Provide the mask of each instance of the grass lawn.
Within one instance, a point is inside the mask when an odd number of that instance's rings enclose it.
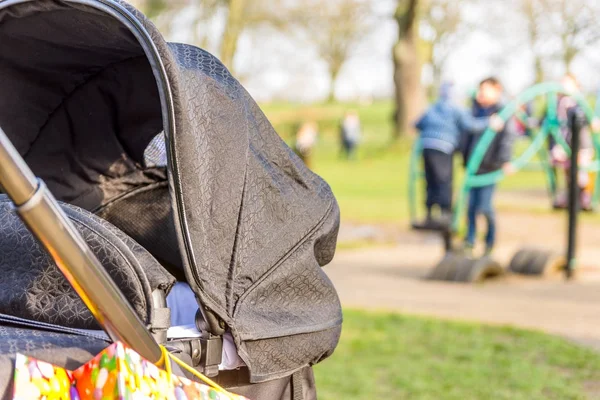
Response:
[[[346,310],[344,328],[340,344],[334,356],[315,368],[320,400],[353,399],[513,399],[575,399],[600,398],[600,354],[573,344],[565,340],[540,333],[504,327],[492,327],[476,324],[450,322],[407,316]]]
[[[340,204],[343,220],[361,223],[408,223],[408,170],[410,150],[412,145],[411,138],[392,142],[392,125],[393,105],[389,102],[376,102],[369,105],[345,104],[306,105],[274,104],[262,105],[263,109],[279,133],[291,144],[293,137],[293,133],[300,121],[313,120],[319,122],[320,131],[319,142],[315,151],[313,164],[316,172],[325,178],[332,188]],[[363,139],[356,162],[349,162],[339,158],[338,123],[345,109],[358,109],[363,126]],[[499,190],[532,190],[544,192],[546,183],[542,171],[523,171],[501,182]],[[529,204],[527,211],[542,213],[552,212],[549,206],[550,200],[544,197],[538,206]],[[517,200],[514,204],[501,204],[500,208],[516,210],[522,207]],[[457,164],[456,187],[462,182],[462,167]],[[583,219],[600,221],[600,217],[587,214]]]

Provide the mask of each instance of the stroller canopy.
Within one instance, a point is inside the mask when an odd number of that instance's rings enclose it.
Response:
[[[284,376],[329,356],[337,343],[341,327],[341,309],[335,290],[321,268],[333,258],[339,221],[338,207],[328,185],[306,167],[281,140],[254,101],[218,60],[202,50],[188,45],[166,43],[154,26],[138,11],[118,0],[0,0],[0,124],[34,172],[41,177],[59,200],[90,210],[126,231],[168,267],[182,268],[214,333],[230,330],[255,382]],[[149,165],[143,157],[149,143],[164,131],[169,167]]]

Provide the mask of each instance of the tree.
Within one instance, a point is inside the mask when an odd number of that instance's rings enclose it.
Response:
[[[329,102],[335,100],[335,84],[344,65],[350,58],[356,54],[359,43],[372,30],[371,15],[371,5],[368,1],[360,0],[315,0],[311,1],[304,1],[292,12],[290,20],[301,28],[303,36],[314,45],[320,58],[327,64],[330,81],[330,91],[328,97]]]
[[[284,26],[285,14],[280,6],[281,0],[135,0],[134,4],[158,25],[160,30],[167,32],[174,18],[185,9],[190,8],[190,12],[194,12],[195,18],[193,25],[195,27],[193,42],[198,45],[205,44],[207,36],[198,34],[198,27],[217,15],[217,11],[222,10],[226,11],[226,18],[219,50],[219,58],[230,70],[234,70],[234,61],[237,50],[239,39],[245,30],[262,25],[269,25],[273,27],[279,27]]]
[[[545,56],[543,47],[540,42],[542,38],[543,34],[542,30],[540,26],[540,21],[542,20],[545,7],[544,8],[543,0],[520,0],[520,10],[525,18],[528,40],[528,44],[533,54],[535,78],[535,83],[542,83],[545,79],[544,62]]]
[[[600,31],[597,26],[597,20],[600,16],[600,6],[596,1],[582,0],[544,0],[546,10],[551,16],[552,30],[558,33],[562,47],[562,53],[560,57],[567,72],[571,72],[573,62],[579,54],[590,46],[596,44],[600,39]]]
[[[458,6],[456,0],[425,0],[423,3],[422,17],[420,22],[422,47],[425,49],[425,62],[432,67],[433,83],[430,89],[433,91],[438,88],[442,77],[443,69],[451,53],[462,36],[460,30],[462,23],[461,7]]]
[[[167,0],[137,0],[138,5],[147,17],[151,19],[155,18],[167,10],[169,6],[172,7],[174,6],[172,4],[168,4]]]
[[[165,33],[169,32],[172,21],[185,7],[190,5],[190,0],[135,0],[131,3],[138,8],[149,18],[155,23],[160,31]]]
[[[534,54],[534,69],[537,82],[542,82],[545,78],[545,68],[551,61],[559,61],[567,72],[571,72],[574,62],[581,53],[600,41],[600,31],[597,27],[596,21],[600,16],[600,6],[597,2],[585,0],[519,0],[519,9],[525,19],[527,28],[528,44]]]
[[[222,41],[220,55],[221,60],[228,68],[233,69],[233,64],[239,38],[245,27],[246,22],[244,18],[245,10],[249,0],[226,0],[228,7],[228,14]]]
[[[398,25],[399,39],[393,50],[394,72],[394,79],[396,91],[396,137],[414,132],[413,123],[422,111],[424,106],[424,95],[421,83],[421,74],[422,64],[418,53],[419,37],[418,27],[419,23],[419,8],[422,4],[422,0],[399,0],[395,15],[395,19]]]
[[[213,0],[211,1],[219,2],[227,8],[227,18],[221,44],[220,57],[221,61],[232,71],[234,67],[234,61],[238,43],[241,36],[245,30],[262,26],[267,26],[279,30],[286,29],[289,21],[289,9],[283,0]]]

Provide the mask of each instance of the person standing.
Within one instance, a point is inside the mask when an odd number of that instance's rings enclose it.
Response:
[[[340,130],[343,153],[346,159],[351,160],[355,159],[355,155],[356,149],[361,139],[361,125],[358,113],[354,111],[347,111],[345,114],[341,122]]]
[[[592,136],[592,130],[597,133],[599,123],[596,117],[589,125],[584,126],[580,134],[579,165],[581,169],[578,174],[578,185],[580,189],[580,201],[582,209],[588,211],[592,210],[593,180],[592,174],[585,169],[593,163],[594,153],[594,148]],[[560,134],[567,145],[571,147],[572,135],[571,128],[569,124],[570,116],[574,113],[581,107],[573,96],[567,94],[563,94],[558,97],[557,116],[561,125]],[[553,166],[559,168],[564,172],[565,180],[567,187],[570,177],[570,158],[564,148],[551,137],[550,144],[551,149],[550,153]],[[575,94],[580,93],[580,84],[572,74],[568,74],[563,77],[561,83],[566,93]],[[554,208],[566,208],[568,204],[568,196],[566,191],[555,199]]]
[[[469,193],[468,216],[468,230],[465,242],[465,252],[471,253],[474,246],[477,232],[476,220],[478,215],[482,215],[486,218],[488,228],[485,240],[485,255],[489,255],[494,248],[496,237],[496,220],[493,202],[496,184],[491,184],[484,186],[471,188]],[[476,173],[478,175],[489,173],[501,169],[509,176],[515,171],[511,163],[513,142],[516,135],[514,121],[510,121],[506,124],[497,116],[490,119],[490,127],[497,133],[487,150]],[[492,77],[481,80],[472,111],[472,115],[479,118],[495,116],[502,108],[503,87],[498,79]],[[468,163],[472,156],[474,150],[482,135],[482,134],[469,135],[466,141],[465,158]]]
[[[314,146],[316,145],[318,133],[318,127],[316,123],[310,122],[306,122],[301,126],[296,135],[295,150],[298,155],[306,165],[307,167],[312,168],[312,158]]]
[[[441,222],[450,222],[452,202],[453,165],[453,156],[458,147],[462,132],[469,134],[475,134],[483,132],[487,128],[488,118],[472,118],[467,111],[454,105],[452,101],[452,83],[444,82],[440,88],[438,100],[421,117],[415,125],[420,135],[427,188],[426,203],[428,224],[434,221],[433,208],[438,205],[441,213]]]

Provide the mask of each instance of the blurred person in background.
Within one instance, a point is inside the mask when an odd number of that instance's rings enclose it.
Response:
[[[346,159],[351,160],[355,159],[356,150],[361,139],[361,125],[359,116],[356,111],[351,110],[345,113],[342,119],[340,129],[340,133],[342,148],[342,153]]]
[[[571,115],[581,107],[573,96],[566,94],[560,94],[558,100],[557,115],[561,125],[560,133],[566,144],[571,147],[572,137],[571,127],[569,123]],[[579,164],[581,168],[590,166],[594,157],[594,149],[591,129],[597,131],[599,127],[597,118],[593,120],[591,127],[587,126],[582,129],[580,136]],[[570,169],[570,158],[561,144],[557,143],[552,136],[550,138],[551,158],[553,165],[564,171],[565,181],[568,186]],[[582,209],[591,211],[592,205],[593,181],[591,172],[581,170],[578,175],[578,183],[580,190],[580,201]],[[581,90],[579,82],[573,74],[566,74],[560,82],[566,93],[578,94]],[[554,208],[567,208],[568,197],[565,192],[556,197]]]
[[[318,133],[318,127],[316,123],[312,122],[304,122],[301,126],[296,135],[295,146],[295,150],[298,155],[307,166],[307,167],[312,168],[312,157],[315,144],[316,145]]]
[[[487,128],[488,118],[472,118],[467,111],[453,104],[452,99],[453,83],[444,81],[440,88],[438,100],[424,114],[415,125],[420,134],[427,187],[426,205],[427,209],[427,223],[434,222],[433,211],[434,206],[439,207],[441,214],[439,220],[443,223],[449,223],[451,219],[453,172],[453,156],[458,147],[462,132],[473,134],[481,133]]]
[[[496,115],[503,107],[503,100],[504,90],[500,81],[494,77],[490,77],[481,81],[472,109],[472,115],[476,118],[490,117],[490,128],[496,132],[496,136],[488,148],[476,173],[478,175],[489,173],[502,169],[507,176],[513,173],[514,169],[511,163],[513,142],[516,135],[515,123],[512,119],[506,124]],[[468,216],[468,230],[464,247],[467,254],[471,253],[474,246],[477,233],[476,220],[478,215],[484,215],[487,221],[488,229],[485,241],[485,255],[489,255],[492,251],[496,241],[496,222],[493,201],[496,183],[489,185],[471,188],[469,193]],[[478,143],[482,136],[483,132],[476,134],[466,135],[464,154],[464,158],[468,164]]]
[[[515,126],[517,134],[522,137],[533,138],[534,129],[538,127],[538,122],[533,116],[533,105],[530,101],[528,103],[520,105],[517,110],[518,116],[515,120]]]

